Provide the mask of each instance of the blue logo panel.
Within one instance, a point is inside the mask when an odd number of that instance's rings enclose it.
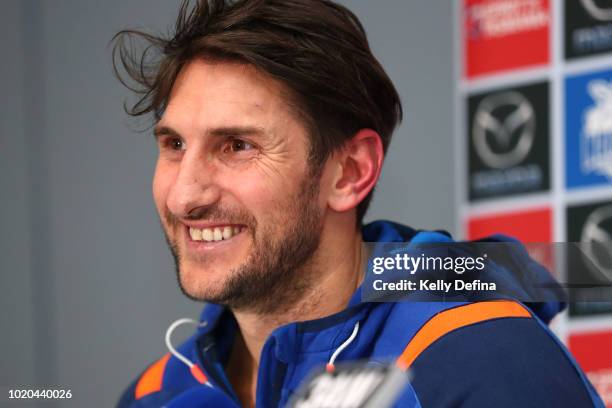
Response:
[[[565,82],[565,126],[566,148],[565,154],[566,162],[566,185],[568,189],[608,184],[612,184],[612,69],[578,76],[568,77]]]

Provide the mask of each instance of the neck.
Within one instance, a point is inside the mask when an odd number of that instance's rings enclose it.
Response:
[[[276,328],[293,322],[317,319],[337,313],[346,308],[351,297],[362,281],[363,264],[367,259],[362,249],[361,233],[357,227],[343,220],[342,225],[326,225],[321,236],[321,241],[310,268],[304,272],[312,275],[311,284],[299,299],[271,313],[261,314],[256,312],[240,310],[232,310],[239,327],[239,332],[228,367],[228,373],[242,371],[241,378],[235,377],[233,383],[240,395],[239,387],[243,388],[242,392],[254,395],[260,354],[266,340]],[[233,361],[240,366],[240,370],[232,366]],[[245,371],[246,367],[251,372],[247,375]],[[235,383],[246,382],[240,386]]]

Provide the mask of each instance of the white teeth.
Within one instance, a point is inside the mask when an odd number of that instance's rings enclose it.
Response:
[[[192,240],[197,241],[203,240],[202,239],[202,230],[195,228],[190,228],[189,231],[190,235]]]
[[[201,229],[190,227],[189,232],[190,236],[193,241],[202,241],[211,242],[215,241],[227,240],[240,233],[245,228],[239,227],[224,226],[226,227],[206,228]]]
[[[233,232],[232,227],[226,226],[228,227],[224,227],[222,234],[223,239],[226,240],[232,237],[233,236]]]
[[[203,240],[209,242],[213,240],[213,232],[211,229],[207,228],[206,228],[202,230],[202,236]]]

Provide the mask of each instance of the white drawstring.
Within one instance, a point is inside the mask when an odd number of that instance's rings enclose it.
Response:
[[[336,369],[334,364],[336,359],[341,352],[347,347],[351,344],[356,337],[359,330],[359,321],[357,321],[351,334],[334,352],[330,358],[329,362],[326,366],[326,370],[331,373]]]
[[[201,322],[188,318],[181,318],[172,323],[168,328],[165,335],[165,340],[166,346],[172,355],[189,367],[194,377],[200,382],[211,387],[212,386],[204,374],[197,365],[175,349],[171,342],[171,336],[174,330],[179,326],[187,323],[203,327],[207,325],[206,321]],[[335,361],[342,351],[343,351],[353,342],[357,335],[359,330],[359,321],[357,321],[350,336],[336,349],[330,358],[326,366],[326,370],[331,373],[335,370]]]
[[[193,376],[201,383],[211,387],[212,386],[205,375],[199,367],[181,353],[175,349],[171,342],[171,336],[173,331],[179,326],[187,323],[203,327],[207,325],[207,321],[199,322],[196,320],[188,318],[181,318],[172,323],[168,328],[165,335],[165,340],[166,346],[172,355],[188,366]]]

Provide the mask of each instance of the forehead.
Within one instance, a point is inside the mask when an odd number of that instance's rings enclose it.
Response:
[[[253,121],[258,121],[260,126],[271,126],[296,119],[291,111],[287,94],[281,84],[249,65],[229,62],[220,62],[197,59],[186,64],[176,79],[169,97],[167,106],[160,122],[164,122],[172,121],[189,122],[189,125],[206,128],[231,125],[251,125]]]

